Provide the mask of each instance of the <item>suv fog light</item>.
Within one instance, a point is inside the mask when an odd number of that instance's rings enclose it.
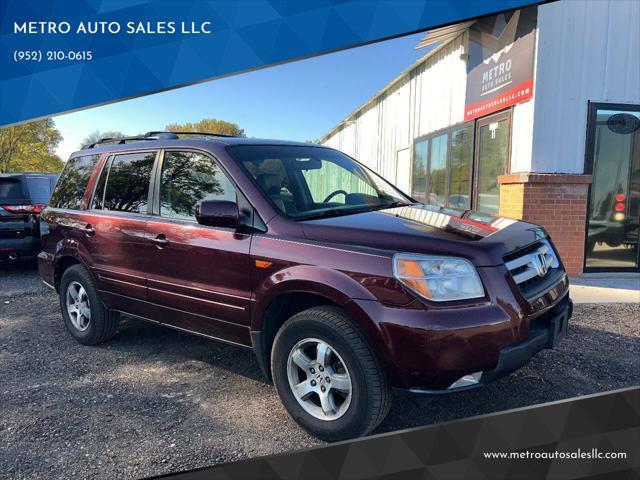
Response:
[[[450,385],[447,389],[450,389],[470,386],[478,383],[481,377],[483,372],[482,371],[478,372],[463,376]]]

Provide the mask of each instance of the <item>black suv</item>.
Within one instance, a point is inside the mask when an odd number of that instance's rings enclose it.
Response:
[[[33,257],[39,252],[40,248],[39,214],[47,204],[57,180],[57,175],[45,173],[22,173],[20,174],[0,174],[0,260],[14,260],[20,257]]]

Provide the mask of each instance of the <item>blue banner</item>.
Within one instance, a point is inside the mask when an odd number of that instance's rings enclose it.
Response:
[[[264,0],[227,1],[201,0],[166,1],[134,0],[0,0],[0,42],[2,53],[0,68],[0,125],[6,125],[126,98],[139,96],[233,73],[328,52],[540,2],[529,0],[348,1],[344,0],[304,1]]]

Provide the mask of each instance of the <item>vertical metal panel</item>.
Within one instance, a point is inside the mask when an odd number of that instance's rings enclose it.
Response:
[[[464,55],[467,33],[463,34],[411,69],[373,100],[366,104],[322,142],[353,156],[390,181],[409,185],[410,168],[406,168],[407,149],[411,150],[414,138],[462,121],[464,113],[464,102],[466,83],[466,64]],[[398,157],[403,159],[402,169],[398,169]]]
[[[511,173],[531,171],[532,161],[532,138],[534,122],[534,99],[528,101],[514,106],[513,111],[511,130],[511,158],[510,171]]]
[[[406,193],[410,192],[411,188],[411,181],[410,177],[411,167],[411,149],[407,147],[404,149],[398,150],[396,160],[396,170],[395,185],[401,190]]]
[[[419,114],[419,123],[416,132],[418,136],[424,135],[463,121],[464,117],[464,105],[466,89],[466,61],[464,55],[464,34],[448,44],[439,52],[428,60],[423,71],[419,74],[420,92],[419,101],[413,107],[418,108]]]
[[[538,16],[538,53],[536,73],[532,171],[548,172],[583,173],[588,101],[640,104],[640,3],[636,0],[583,0],[579,1],[561,1],[540,6]]]

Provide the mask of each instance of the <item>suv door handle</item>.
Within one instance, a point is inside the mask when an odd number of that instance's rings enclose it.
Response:
[[[150,240],[150,241],[156,245],[161,248],[163,247],[167,247],[172,243],[168,240],[164,234],[159,234],[154,238]]]
[[[80,230],[88,236],[93,236],[95,233],[95,229],[90,225],[92,224],[88,224],[84,227],[81,227]]]

